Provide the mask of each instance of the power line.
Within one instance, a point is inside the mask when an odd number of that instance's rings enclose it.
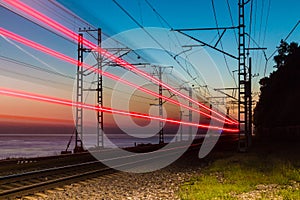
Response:
[[[81,18],[79,17],[75,14],[69,10],[65,8],[65,7],[58,3],[54,0],[47,0],[54,5],[59,8],[63,11],[74,17],[76,19],[80,21],[89,27],[94,28],[92,29],[96,29],[96,27],[95,27]]]
[[[265,27],[263,35],[262,46],[264,46],[265,42],[266,35],[268,26],[269,17],[271,5],[271,0],[269,0],[268,3],[266,18]],[[260,61],[258,66],[256,66],[256,68],[255,72],[258,73],[260,72],[263,65],[262,64],[262,57],[260,57]],[[255,83],[258,79],[258,76],[255,77]],[[263,52],[265,57],[265,59],[267,59],[266,56],[265,52]],[[253,82],[254,84],[254,81]]]
[[[2,72],[6,72],[16,75],[23,76],[23,77],[35,79],[40,81],[45,82],[49,84],[50,83],[57,85],[57,86],[54,87],[60,86],[63,85],[67,85],[64,83],[60,83],[62,82],[55,81],[48,79],[43,79],[39,77],[37,77],[32,75],[19,72],[14,71],[9,69],[1,69]]]
[[[264,1],[261,1],[262,5],[261,7],[260,18],[259,33],[258,41],[260,45],[261,42],[261,36],[262,30],[263,18],[264,14],[263,16],[264,12]]]
[[[288,34],[283,41],[286,41],[295,30],[299,24],[300,23],[300,19],[291,30]],[[278,48],[277,46],[276,48],[272,54],[268,57],[268,61],[271,57],[273,57],[276,52]]]
[[[0,56],[0,59],[5,61],[17,64],[26,67],[44,72],[55,75],[61,76],[68,79],[75,80],[75,78],[71,76],[69,76],[52,71],[45,69],[42,68],[34,65],[19,61],[15,59],[4,56]],[[62,83],[48,79],[44,79],[34,76],[19,72],[14,71],[7,69],[1,69],[2,71],[10,73],[15,75],[19,75],[25,77],[27,77],[42,81],[48,83],[50,83],[58,85],[66,85],[66,83]],[[114,91],[116,91],[125,94],[129,94],[129,95],[144,99],[151,100],[153,101],[155,99],[143,96],[122,91],[123,90],[118,90],[114,88],[106,86],[103,87],[105,88]],[[135,100],[135,102],[137,102],[147,104],[149,104],[144,101],[139,101]],[[84,81],[91,84],[90,87],[91,89],[91,85],[94,83],[92,82],[90,82]],[[174,107],[176,106],[171,104],[168,106],[172,106]],[[72,86],[71,84],[67,84],[68,86]],[[87,98],[88,94],[86,97],[86,101],[87,99]]]
[[[253,8],[253,0],[252,0],[250,6],[250,10],[249,25],[249,31],[248,46],[249,49],[251,41],[250,39],[252,28],[252,22]],[[248,53],[249,55],[249,51],[248,49]]]
[[[174,58],[174,56],[167,50],[165,48],[150,32],[146,30],[144,26],[137,21],[130,13],[115,0],[111,0],[127,15],[127,16],[143,30],[157,45],[165,51],[167,55],[168,55],[173,59],[174,59],[179,66],[193,79],[194,78],[190,73],[188,70],[186,70],[178,60]]]
[[[261,45],[261,41],[262,27],[263,16],[264,10],[264,1],[261,1],[261,5],[259,15],[260,16],[258,24],[258,39],[257,39],[259,46]],[[258,52],[256,52],[255,57],[255,71],[257,71],[257,66],[260,65],[261,59],[259,62],[259,58],[261,58]],[[258,8],[258,3],[256,3],[256,9],[258,9],[257,6]],[[255,39],[257,38],[255,37],[254,37]],[[258,12],[257,10],[256,12]]]
[[[69,15],[65,15],[61,14],[66,12],[67,11],[63,10],[65,12],[60,12],[49,5],[50,4],[44,1],[36,0],[32,0],[36,2],[34,3],[37,4],[44,8],[46,10],[50,13],[51,13],[61,20],[66,22],[72,25],[76,25],[76,21],[74,21],[67,16]],[[53,4],[51,5],[58,7],[57,8],[61,9],[62,8],[57,6],[59,5],[54,4],[52,3],[54,2],[49,2]]]
[[[220,45],[223,52],[224,50],[222,42],[220,33],[218,28],[219,26],[218,27],[218,22],[216,14],[216,8],[215,10],[214,0],[211,0],[213,12],[214,17],[216,25],[219,38],[220,42]],[[223,54],[225,53],[222,54],[225,62],[226,67],[228,71],[228,72],[232,78],[236,87],[237,87],[237,84],[233,74],[232,73],[228,65],[228,63],[225,55]]]
[[[279,47],[276,47],[276,49],[274,51],[267,59],[264,70],[264,78],[266,73],[267,64],[270,59],[271,58],[272,58],[277,51]],[[300,19],[291,30],[288,34],[283,41],[286,41],[291,35],[295,30],[299,24],[300,23]]]
[[[257,31],[256,32],[257,26],[257,21],[258,5],[257,0],[252,0],[254,7],[253,11],[254,13],[253,27],[252,29],[254,30],[250,30],[253,32],[253,38],[256,39]],[[257,66],[257,57],[258,53],[256,50],[253,54],[253,57],[255,57],[255,59],[253,59],[255,63],[253,63],[254,65],[252,66]]]
[[[264,33],[262,46],[263,44],[264,46],[266,35],[268,24],[270,12],[271,4],[271,0],[268,1],[268,6],[266,18],[265,28]]]
[[[226,0],[228,9],[229,11],[231,21],[231,25],[234,27],[234,22],[231,9],[230,5],[228,0]],[[236,42],[237,46],[238,44],[238,42],[236,33],[235,29],[233,29]]]
[[[63,77],[63,78],[67,78],[74,81],[75,79],[75,77],[66,75],[61,73],[56,72],[49,70],[24,62],[9,57],[3,56],[0,55],[0,60],[13,63],[25,67],[43,72]],[[34,76],[23,73],[17,72],[11,70],[5,69],[0,69],[3,71],[10,72],[8,73],[16,74],[21,76],[28,77],[39,80],[44,82],[56,84],[61,85],[67,85],[65,84],[67,83],[62,83],[48,79],[44,79]],[[151,100],[153,101],[155,99],[147,97],[122,91],[111,87],[106,86],[102,86],[106,89],[113,90],[111,91],[116,91],[121,93],[126,94],[144,99]],[[85,81],[86,83],[91,84],[90,87],[91,89],[91,85],[93,84],[93,81],[89,82],[90,81]],[[68,84],[66,84],[70,87],[74,85]],[[142,101],[137,101],[135,102],[139,102],[143,103]],[[170,106],[176,106],[171,104]],[[147,104],[149,103],[144,103]]]
[[[153,11],[155,13],[165,22],[163,23],[166,23],[169,28],[172,29],[172,27],[165,18],[161,15],[159,13],[149,2],[150,1],[146,0],[145,1],[147,4]]]
[[[27,20],[33,24],[34,24],[47,31],[48,31],[61,38],[72,43],[74,43],[74,41],[66,37],[55,32],[55,31],[45,27],[36,22],[32,21],[29,17],[26,17],[17,12],[10,9],[6,7],[1,3],[0,4],[2,4],[3,8],[4,8],[9,11],[17,15],[26,20]]]
[[[145,0],[146,3],[159,18],[172,30],[173,30],[173,28],[169,22],[160,14],[148,0]],[[199,77],[201,77],[195,68],[190,62],[189,58],[180,41],[176,34],[174,34],[175,37],[177,41],[182,48],[183,51],[182,51],[185,56],[185,59],[188,60],[189,63],[193,70],[197,75]],[[193,80],[193,76],[190,73],[188,69],[189,68],[185,68],[187,69],[184,69]],[[177,61],[176,57],[178,54],[174,56],[173,55],[173,59],[175,57],[176,62],[178,63],[180,61]],[[200,86],[201,84],[196,80],[194,81]],[[205,82],[204,80],[200,80],[204,83],[202,84],[205,84]],[[186,66],[187,67],[187,62],[185,62]]]
[[[263,20],[264,12],[262,12],[266,9],[264,7],[268,5],[263,2],[265,1],[262,1],[261,17],[260,24],[259,40],[259,44],[262,45],[264,45],[264,40],[267,27],[265,26],[264,34],[262,31]],[[258,65],[256,67],[256,71],[259,71],[260,67],[261,69],[262,63],[262,55],[260,55]],[[266,24],[268,19],[268,14],[267,12],[266,19]],[[269,2],[269,7],[270,5],[270,0]],[[266,11],[269,12],[269,10]]]
[[[34,65],[24,62],[14,59],[13,58],[0,55],[0,59],[5,61],[13,63],[24,66],[25,67],[37,70],[51,74],[60,76],[66,78],[70,79],[74,79],[73,77],[66,75],[65,75],[61,73],[49,70],[38,66]]]
[[[19,13],[7,7],[5,7],[5,4],[0,2],[0,6],[1,5],[7,10],[30,22],[33,24],[34,24],[45,30],[50,32],[59,37],[70,42],[70,43],[77,44],[77,41],[72,40],[67,37],[64,36],[59,34],[53,30],[44,26],[36,22],[35,22],[28,17],[26,17]],[[59,4],[52,0],[48,0],[48,2],[49,2],[66,12],[89,27],[95,28],[94,27],[94,26],[85,21],[67,9]],[[112,38],[112,42],[113,41],[121,45],[127,47],[124,44]],[[139,54],[134,51],[131,51],[139,57],[141,57]],[[56,10],[53,10],[52,13],[58,16],[56,13]],[[106,34],[102,32],[102,34],[109,38],[109,35]],[[64,21],[66,20],[64,16],[60,18]],[[71,25],[75,24],[76,27],[75,21],[74,23],[70,23]],[[45,3],[39,1],[39,3]],[[47,8],[47,5],[44,5],[44,7],[46,6]]]

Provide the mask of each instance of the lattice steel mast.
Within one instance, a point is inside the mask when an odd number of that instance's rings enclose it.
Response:
[[[97,47],[101,49],[101,28],[98,29],[79,29],[79,32],[84,32],[79,34],[78,39],[78,56],[77,77],[76,100],[79,103],[83,103],[84,91],[96,91],[97,101],[96,103],[98,107],[103,107],[103,89],[102,66],[102,56],[97,49],[88,49],[83,47],[83,33],[87,33],[92,37],[97,40]],[[92,52],[96,60],[96,64],[92,66],[96,67],[101,73],[97,73],[97,87],[93,89],[91,88],[88,89],[84,88],[84,77],[85,77],[91,74],[90,72],[86,73],[87,70],[83,70],[83,56],[84,52],[88,52],[88,53]],[[83,120],[83,109],[80,107],[76,107],[76,129],[75,142],[74,153],[80,152],[84,151],[83,144],[82,145],[84,127]],[[103,147],[103,126],[104,128],[103,119],[103,111],[97,110],[97,139],[96,143],[97,147]],[[93,36],[92,32],[97,32],[97,37]]]
[[[245,0],[239,0],[239,14],[238,39],[239,43],[238,44],[238,111],[239,131],[240,129],[239,136],[239,144],[238,146],[240,151],[245,151],[250,144],[251,138],[252,132],[251,134],[252,129],[251,106],[252,102],[251,101],[251,70],[246,66],[246,62],[245,31],[245,4],[249,2],[249,0],[246,3]]]
[[[78,63],[77,68],[76,95],[76,102],[81,103],[83,103],[83,70],[82,66],[83,62],[83,54],[84,50],[83,45],[83,34],[79,34],[78,37]],[[76,109],[76,123],[75,138],[75,142],[74,153],[81,152],[83,151],[82,136],[83,138],[83,108],[79,106],[77,106]]]

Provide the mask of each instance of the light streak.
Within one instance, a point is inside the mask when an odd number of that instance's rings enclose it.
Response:
[[[140,70],[133,65],[122,59],[101,48],[89,41],[83,38],[83,44],[91,49],[96,50],[102,55],[116,63],[128,69],[129,70],[141,75],[155,83],[161,85],[175,94],[186,99],[199,106],[215,114],[225,120],[233,124],[239,124],[236,120],[229,119],[229,118],[211,109],[205,105],[199,102],[180,92],[168,85],[160,81],[160,80],[141,70]],[[3,0],[3,1],[20,10],[35,18],[49,26],[62,33],[74,40],[77,41],[77,34],[52,19],[23,3],[18,0]]]
[[[146,93],[152,95],[156,97],[161,98],[172,103],[183,107],[198,113],[215,120],[226,123],[227,124],[232,124],[231,122],[225,121],[216,117],[210,115],[200,110],[195,109],[165,96],[160,95],[152,91],[145,88],[139,86],[133,83],[120,78],[120,77],[114,75],[109,73],[93,67],[84,63],[78,63],[78,61],[68,56],[37,43],[25,38],[18,35],[12,32],[6,30],[2,28],[0,28],[0,35],[2,35],[6,37],[33,48],[45,53],[62,60],[75,65],[79,65],[79,66],[91,71],[101,74],[109,78],[123,83]]]
[[[166,122],[174,124],[179,124],[189,126],[193,126],[199,128],[211,129],[230,132],[238,132],[239,130],[235,128],[226,128],[214,126],[212,126],[205,124],[199,124],[190,122],[180,121],[173,119],[167,118],[163,118],[156,116],[148,115],[140,113],[114,109],[106,107],[101,107],[88,104],[85,104],[64,99],[56,98],[42,95],[38,94],[35,94],[22,91],[18,91],[5,88],[0,88],[0,94],[2,95],[15,97],[44,102],[50,103],[67,106],[72,106],[79,107],[85,109],[105,112],[108,113],[121,115],[125,116],[129,116],[137,118],[141,118],[150,120],[154,120]]]

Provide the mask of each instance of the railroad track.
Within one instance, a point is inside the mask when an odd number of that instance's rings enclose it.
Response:
[[[96,177],[103,176],[109,174],[116,173],[117,171],[104,165],[99,161],[90,161],[86,162],[77,164],[73,164],[65,166],[56,167],[17,174],[2,176],[0,178],[0,199],[9,199],[21,197],[27,195],[31,195],[38,192],[42,192],[49,189],[59,187],[80,181],[88,179],[90,177]],[[107,158],[103,159],[111,162],[110,166],[120,167],[123,170],[130,169],[133,171],[138,171],[140,167],[147,166],[151,163],[156,159],[160,159],[169,155],[178,153],[178,151],[174,151],[174,149],[167,150],[154,152],[139,153],[134,156],[116,156],[113,151],[109,151],[113,153],[104,156]],[[149,158],[149,153],[151,155]]]
[[[59,187],[84,180],[89,178],[103,176],[118,172],[117,170],[107,167],[99,161],[91,161],[79,163],[39,170],[16,174],[3,176],[0,177],[0,199],[6,199],[20,197],[44,191],[53,188]],[[180,153],[183,146],[174,146],[169,149],[159,150],[153,152],[139,153],[132,156],[120,156],[114,155],[114,151],[110,151],[105,157],[106,160],[111,162],[109,166],[121,167],[121,170],[131,169],[128,171],[139,171],[140,167],[150,166],[154,163],[161,162],[166,158],[171,155]],[[190,150],[194,150],[198,149],[202,142],[190,145]],[[229,141],[224,141],[222,142],[226,143]]]
[[[6,199],[19,197],[52,188],[57,187],[68,184],[91,177],[102,174],[112,173],[116,171],[112,169],[107,167],[106,167],[98,161],[93,161],[89,162],[71,165],[40,170],[18,174],[11,175],[5,176],[0,177],[0,199]]]

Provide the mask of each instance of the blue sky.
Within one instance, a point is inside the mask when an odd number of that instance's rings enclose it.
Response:
[[[266,54],[268,58],[271,55],[279,44],[280,39],[285,38],[290,31],[300,18],[298,10],[300,7],[300,2],[296,0],[277,1],[267,0],[263,1],[259,0],[251,0],[247,6],[245,11],[246,19],[246,32],[250,32],[249,22],[250,16],[250,7],[252,1],[252,17],[251,36],[261,46],[267,47]],[[139,27],[111,0],[89,0],[85,1],[71,0],[57,0],[59,2],[78,16],[94,26],[102,28],[103,32],[111,36],[128,31]],[[213,12],[211,0],[188,0],[186,1],[148,0],[160,15],[170,24],[172,28],[182,28],[215,27],[216,23]],[[77,48],[76,41],[72,43],[52,33],[17,15],[2,7],[0,14],[2,20],[0,23],[2,27],[22,36],[54,49],[76,59],[77,57]],[[39,66],[43,68],[60,72],[74,77],[76,69],[71,65],[45,55],[23,45],[19,44],[27,53],[19,49],[15,46],[0,38],[0,56],[6,56]],[[145,0],[116,0],[125,9],[141,24],[145,27],[158,27],[170,29],[168,25],[151,9]],[[77,33],[79,27],[85,26],[71,15],[60,10],[47,1],[31,0],[21,0],[24,2],[66,26]],[[214,0],[217,21],[219,26],[232,26],[231,15],[233,20],[233,24],[237,26],[237,0]],[[217,66],[221,75],[224,80],[224,87],[235,87],[234,82],[230,74],[237,69],[237,61],[233,59],[226,57],[229,69],[227,69],[223,55],[209,48],[204,47]],[[253,91],[255,94],[259,89],[258,81],[263,75],[265,64],[263,53],[260,50],[250,53],[253,60],[253,74],[260,74],[254,78]],[[44,78],[43,84],[47,84],[51,87],[51,81],[48,81],[47,76],[40,78],[40,72],[33,73],[18,66],[13,65],[8,69],[25,75],[21,78],[36,83],[42,83],[39,79]],[[228,30],[222,38],[222,43],[224,50],[229,52],[234,55],[237,55],[237,44],[234,31]],[[214,45],[217,40],[217,31],[194,31],[196,32],[188,32],[195,37],[208,43]],[[72,93],[73,80],[66,79],[62,77],[51,78],[59,82],[66,82],[64,89],[70,92],[60,92],[62,98],[66,96],[70,97]],[[299,42],[300,28],[299,26],[289,38],[287,42],[294,41]],[[273,70],[273,64],[272,58],[268,63],[267,70],[267,74]],[[13,77],[12,73],[7,72],[7,76],[19,79],[21,76]],[[37,75],[38,79],[31,78],[27,75]],[[33,57],[37,57],[46,63],[42,63]],[[36,90],[43,93],[48,90]],[[152,39],[145,37],[145,41]],[[34,55],[28,57],[28,53]],[[8,82],[7,85],[15,85]],[[250,46],[254,47],[252,41]],[[221,48],[220,44],[216,47]],[[229,7],[231,11],[230,17]]]
[[[292,28],[300,18],[298,10],[300,6],[300,2],[296,0],[277,1],[271,0],[251,0],[246,7],[245,13],[246,17],[246,31],[250,34],[250,9],[252,1],[252,16],[251,37],[261,46],[267,47],[266,54],[268,58],[271,55],[279,44],[280,39],[285,38]],[[71,0],[57,0],[63,5],[80,17],[96,27],[101,27],[104,32],[110,36],[139,27],[111,0],[89,0],[85,1]],[[216,23],[214,18],[211,0],[192,0],[182,1],[176,0],[172,1],[164,0],[148,0],[160,15],[174,28],[216,27]],[[67,54],[76,58],[76,46],[67,42],[21,18],[3,8],[1,14],[3,19],[1,26],[26,37]],[[169,29],[169,27],[149,6],[145,0],[116,0],[125,9],[141,24],[145,27],[161,27]],[[235,26],[237,26],[237,0],[215,0],[214,2],[218,24],[220,26],[232,26],[231,16]],[[222,54],[208,48],[205,48],[219,68],[219,69],[225,80],[225,86],[230,87],[235,85],[229,71],[237,70],[237,62],[231,58],[227,58],[229,70],[226,68],[225,61]],[[41,2],[34,0],[22,0],[27,3],[43,12],[48,12],[52,18],[66,25],[75,32],[78,30],[78,24],[73,24],[72,17],[69,16],[69,23],[64,19],[67,14],[55,11],[48,2],[47,5],[42,5],[46,2]],[[259,89],[258,81],[263,76],[265,64],[265,60],[261,51],[255,51],[250,54],[253,60],[253,73],[260,75],[254,79],[253,89],[256,93]],[[237,45],[234,31],[228,30],[223,37],[222,42],[224,50],[229,52],[234,55],[237,55]],[[217,39],[217,31],[196,31],[189,33],[197,38],[213,45]],[[298,27],[289,38],[287,42],[294,41],[299,41],[300,27]],[[267,70],[267,74],[273,70],[273,64],[272,58],[268,63]],[[12,54],[7,51],[0,52],[5,55]],[[53,65],[57,66],[56,60],[52,60]],[[46,9],[53,9],[51,12]],[[229,7],[231,11],[230,17]],[[61,70],[65,72],[65,68]],[[219,43],[218,48],[221,48]]]
[[[76,75],[76,66],[64,62],[16,42],[0,37],[0,69],[1,87],[27,91],[44,95],[68,99],[74,98],[74,79]],[[251,35],[260,46],[267,47],[266,54],[268,58],[279,44],[280,40],[286,37],[289,32],[300,19],[300,0],[251,0],[246,7],[246,31],[250,33],[250,6],[252,1],[252,18]],[[110,36],[121,38],[123,33],[128,34],[128,46],[134,46],[136,42],[131,30],[139,27],[111,0],[56,0],[78,16],[94,26],[102,28],[103,32]],[[213,12],[211,0],[188,0],[184,1],[174,0],[148,0],[161,16],[174,28],[216,27],[216,23]],[[70,41],[54,34],[45,27],[26,15],[17,12],[20,16],[9,10],[4,3],[0,8],[0,27],[39,43],[43,45],[77,59],[77,41]],[[1,97],[1,105],[5,105],[1,109],[0,123],[10,126],[7,122],[11,122],[11,115],[24,116],[28,120],[34,117],[42,116],[46,119],[55,119],[59,122],[66,120],[72,120],[72,108],[65,108],[54,105],[39,103],[8,97]],[[143,27],[154,27],[170,29],[168,25],[147,5],[146,0],[117,0],[123,8],[127,10]],[[64,12],[52,4],[53,1],[27,0],[20,0],[76,32],[85,25],[68,13]],[[214,75],[210,77],[213,82],[219,75],[223,78],[225,87],[235,87],[234,82],[230,74],[237,69],[237,61],[227,57],[228,69],[227,69],[223,55],[211,49],[204,47],[218,68],[219,74],[209,68],[204,68],[203,72],[210,72]],[[214,0],[217,21],[219,26],[232,26],[229,8],[230,8],[234,26],[238,25],[237,0]],[[253,60],[253,73],[260,75],[254,78],[253,91],[255,95],[259,89],[258,81],[263,75],[265,63],[262,51],[250,53]],[[228,30],[222,39],[223,49],[237,56],[237,44],[234,31]],[[124,100],[124,91],[113,88],[113,81],[104,79],[105,89],[103,95],[107,95],[104,102],[105,106],[110,106],[109,99],[114,90],[119,95],[116,99],[118,104]],[[195,37],[212,45],[217,41],[217,31],[196,31],[190,33]],[[149,101],[157,103],[157,99],[152,98],[140,98],[138,92],[134,99],[133,110],[137,107],[142,108],[143,113],[149,106]],[[163,53],[151,49],[137,51],[144,56],[158,56],[157,60],[164,63]],[[289,38],[288,42],[294,41],[299,42],[300,38],[300,25]],[[206,54],[196,52],[192,55],[198,57],[197,64],[203,64],[201,58]],[[123,69],[117,68],[109,69],[118,75],[127,73]],[[267,67],[267,75],[273,70],[274,63],[271,59]],[[171,114],[179,116],[178,110],[171,108]],[[145,37],[144,41],[139,41],[141,46],[152,38]],[[176,63],[168,58],[164,62]],[[174,77],[166,81],[177,81]],[[109,120],[112,116],[108,115],[104,117]],[[155,35],[156,39],[162,39],[159,35]],[[166,45],[172,41],[165,40]],[[252,41],[250,47],[255,47]],[[92,102],[96,99],[90,96]],[[14,61],[27,63],[19,64]],[[90,113],[94,120],[95,115]],[[8,61],[7,57],[14,59]],[[135,76],[130,80],[136,80]],[[180,74],[180,70],[175,73]],[[221,48],[220,44],[216,47]]]
[[[251,37],[261,46],[267,47],[266,54],[268,58],[274,51],[280,40],[286,37],[289,32],[300,18],[299,12],[300,2],[296,0],[277,1],[271,0],[252,0],[252,18]],[[90,23],[97,27],[101,27],[103,31],[111,35],[115,34],[138,27],[112,0],[90,0],[86,1],[68,0],[59,0],[59,2]],[[163,18],[174,28],[216,27],[212,6],[212,1],[208,0],[192,0],[182,1],[176,0],[172,1],[164,0],[149,0],[150,3]],[[170,28],[152,10],[148,5],[145,0],[118,0],[117,2],[125,9],[141,24],[145,27],[161,27]],[[230,6],[233,22],[236,27],[238,16],[237,0],[215,0],[214,2],[218,24],[220,26],[232,26],[229,8]],[[257,83],[263,74],[265,62],[262,52],[252,52],[253,66],[253,74],[259,73],[261,75],[253,80]],[[235,41],[234,32],[229,30],[225,34],[222,40],[224,50],[228,51],[237,56],[237,46]],[[225,62],[223,56],[207,48],[206,49],[224,74],[225,79],[230,79],[229,72],[224,69]],[[198,31],[189,33],[206,42],[210,42],[216,35],[216,31]],[[250,13],[251,1],[246,7],[245,13],[246,17],[246,31],[250,33]],[[299,41],[300,27],[298,27],[289,38],[288,41]],[[228,58],[229,67],[231,71],[236,70],[236,61]],[[273,61],[269,61],[267,69],[267,74],[272,71]],[[254,92],[258,90],[258,85],[254,84]],[[228,87],[233,81],[226,81]]]

